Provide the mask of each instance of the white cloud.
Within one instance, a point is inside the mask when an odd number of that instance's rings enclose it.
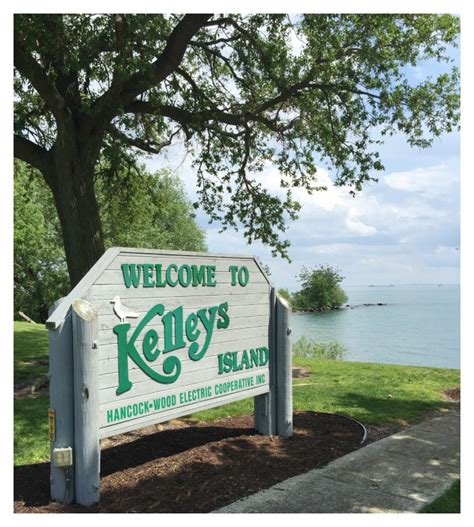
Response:
[[[429,196],[439,195],[449,190],[452,191],[454,185],[458,180],[458,175],[450,170],[446,164],[439,165],[423,168],[418,168],[408,171],[398,172],[394,172],[385,176],[384,181],[391,188],[408,192],[420,193]]]
[[[346,220],[346,224],[349,230],[353,232],[362,236],[369,236],[374,234],[378,231],[375,227],[367,225],[362,222],[354,220],[349,217]]]
[[[344,255],[350,254],[353,250],[353,245],[351,244],[333,243],[335,244],[321,244],[315,247],[311,247],[312,251],[322,255]]]
[[[459,250],[457,247],[449,246],[438,245],[435,250],[436,255],[443,255],[455,256],[457,255]]]
[[[374,235],[378,230],[374,227],[366,224],[361,221],[357,220],[357,218],[360,213],[361,212],[354,207],[351,207],[349,210],[348,215],[346,219],[346,225],[350,231],[363,236],[367,236]]]
[[[348,187],[335,187],[326,169],[318,168],[316,184],[327,187],[327,191],[315,192],[310,196],[304,189],[292,188],[293,195],[302,205],[298,220],[288,223],[288,230],[281,236],[291,241],[289,252],[292,264],[278,258],[272,258],[270,249],[259,242],[248,245],[241,232],[227,231],[219,233],[219,224],[208,225],[206,214],[198,211],[198,220],[207,233],[208,248],[212,252],[256,255],[271,268],[271,279],[277,287],[286,287],[293,291],[299,288],[297,278],[302,266],[311,267],[326,263],[338,267],[346,278],[345,284],[435,282],[457,282],[459,275],[459,203],[459,177],[456,158],[447,159],[440,164],[436,161],[427,167],[395,171],[381,177],[379,183],[370,183],[353,199]],[[196,199],[196,174],[183,147],[173,147],[168,154],[168,159],[149,163],[154,166],[170,166],[180,174],[191,199]],[[264,171],[254,176],[270,192],[284,198],[287,190],[280,187],[281,175],[273,165],[268,164]]]

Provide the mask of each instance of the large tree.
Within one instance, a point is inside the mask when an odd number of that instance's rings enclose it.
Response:
[[[105,247],[118,246],[128,246],[206,252],[205,233],[197,224],[192,204],[186,197],[182,183],[178,177],[163,169],[155,173],[149,173],[143,167],[117,168],[102,160],[96,172],[96,191],[100,212],[100,219],[103,225]],[[38,322],[46,320],[49,308],[54,301],[68,293],[70,287],[58,216],[50,192],[38,171],[19,161],[15,161],[14,176],[14,298],[15,316],[21,310]]]
[[[69,291],[69,283],[59,223],[51,195],[42,178],[35,171],[19,161],[15,161],[14,173],[14,314],[16,319],[20,310],[38,322],[46,320],[49,306]]]
[[[16,15],[14,33],[15,93],[15,156],[40,170],[52,192],[60,221],[71,282],[75,285],[105,249],[94,183],[95,168],[101,156],[136,149],[156,155],[179,138],[194,157],[200,203],[212,220],[219,220],[224,228],[241,226],[248,241],[259,239],[284,256],[289,243],[279,237],[288,217],[295,218],[299,205],[291,197],[291,187],[319,190],[315,163],[325,161],[335,170],[335,181],[357,191],[383,167],[376,148],[385,134],[403,132],[411,145],[426,147],[434,137],[457,126],[459,101],[457,72],[447,65],[443,74],[416,84],[407,77],[407,67],[426,59],[447,60],[446,46],[456,44],[460,20],[448,15],[307,15],[291,18],[285,15],[78,15]],[[270,162],[279,169],[281,187],[288,189],[285,200],[271,194],[262,185],[257,174]]]

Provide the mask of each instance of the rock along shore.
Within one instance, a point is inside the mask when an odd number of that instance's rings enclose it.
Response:
[[[308,308],[293,310],[292,312],[297,314],[302,313],[324,312],[329,311],[349,309],[353,309],[363,307],[388,306],[390,304],[386,303],[379,302],[377,303],[371,303],[353,304],[355,305],[347,304],[344,306],[339,307],[323,308]]]

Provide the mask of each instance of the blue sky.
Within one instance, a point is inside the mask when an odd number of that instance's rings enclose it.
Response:
[[[330,172],[321,167],[318,172],[319,183],[328,187],[327,191],[308,196],[304,191],[297,191],[296,195],[303,206],[298,220],[290,223],[285,236],[292,242],[289,253],[292,263],[272,257],[270,249],[258,242],[249,246],[240,232],[230,231],[219,233],[219,224],[209,224],[205,213],[198,211],[197,221],[206,231],[209,252],[254,254],[270,267],[272,280],[276,287],[284,287],[292,291],[298,290],[297,276],[303,265],[309,267],[327,264],[338,267],[345,278],[343,285],[424,283],[459,283],[460,249],[460,167],[459,134],[453,133],[437,139],[430,149],[410,148],[402,135],[387,139],[380,152],[386,171],[377,175],[379,182],[370,183],[354,198],[350,196],[348,188],[333,187]],[[178,145],[169,150],[166,158],[152,159],[148,162],[149,168],[170,167],[178,172],[191,199],[195,199],[195,173],[183,148]],[[410,77],[414,80],[439,73],[438,64],[426,63],[410,69]],[[261,176],[266,186],[276,193],[281,192],[277,170],[269,165]],[[459,49],[450,53],[459,65]]]

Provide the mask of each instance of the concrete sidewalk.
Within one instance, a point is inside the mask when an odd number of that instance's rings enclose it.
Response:
[[[257,493],[213,512],[220,513],[333,513],[416,512],[444,492],[460,475],[460,415],[456,412],[450,412],[442,416],[435,418],[378,441],[340,458],[319,469],[315,469],[282,482],[268,489]]]

